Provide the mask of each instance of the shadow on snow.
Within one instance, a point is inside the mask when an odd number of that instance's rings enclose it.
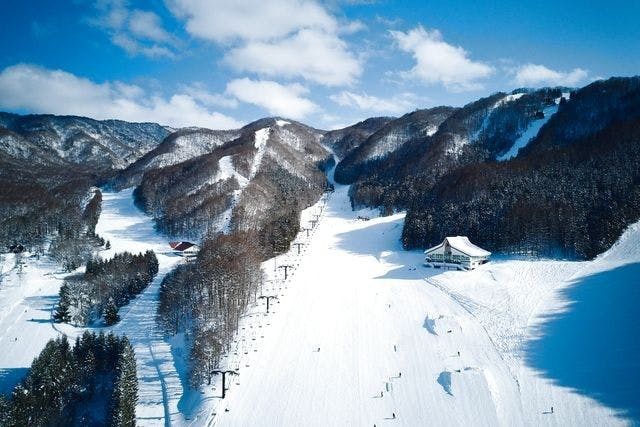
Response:
[[[556,384],[573,389],[619,411],[624,416],[640,422],[640,400],[639,396],[640,372],[640,311],[637,306],[640,299],[640,263],[634,263],[581,278],[563,291],[563,298],[570,303],[565,311],[548,315],[534,335],[538,337],[527,344],[526,358],[528,363],[545,377],[553,380]]]

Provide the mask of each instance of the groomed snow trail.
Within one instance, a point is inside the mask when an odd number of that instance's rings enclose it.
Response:
[[[2,265],[4,276],[0,289],[0,344],[4,350],[0,354],[0,391],[9,392],[24,375],[34,359],[44,347],[48,340],[64,334],[72,339],[88,330],[127,334],[136,352],[139,387],[139,399],[136,411],[139,425],[169,425],[184,418],[178,410],[178,403],[184,394],[180,373],[185,373],[178,353],[175,348],[176,357],[155,323],[160,284],[165,274],[175,267],[183,258],[170,254],[167,239],[155,231],[153,220],[134,206],[131,188],[117,193],[104,192],[101,214],[95,231],[111,243],[111,250],[100,251],[100,256],[105,259],[124,251],[136,253],[152,250],[156,253],[159,263],[159,272],[152,284],[126,306],[120,309],[121,322],[111,328],[77,328],[67,324],[53,324],[51,317],[58,300],[58,291],[66,274],[47,256],[25,256],[22,269],[14,268],[15,255],[3,255]]]
[[[110,250],[99,252],[102,258],[107,259],[118,253],[126,251],[137,253],[152,250],[156,253],[159,264],[159,271],[153,282],[137,297],[119,311],[121,321],[111,328],[97,328],[92,330],[107,332],[111,330],[115,333],[127,335],[136,353],[138,383],[138,403],[136,409],[137,423],[142,426],[157,425],[170,425],[184,419],[177,406],[184,393],[183,382],[180,375],[183,371],[181,358],[173,355],[171,346],[156,323],[156,317],[160,285],[165,275],[183,259],[171,253],[167,238],[161,235],[155,230],[152,218],[146,215],[135,206],[133,201],[132,188],[116,192],[103,192],[102,210],[95,232],[112,244]],[[87,328],[76,328],[67,324],[55,324],[55,328],[72,338],[79,335]]]
[[[245,356],[227,366],[240,372],[228,382],[227,398],[209,405],[212,411],[208,424],[219,426],[366,426],[399,425],[414,426],[437,425],[609,425],[622,423],[610,409],[540,377],[523,363],[513,348],[524,339],[529,318],[554,287],[562,283],[554,274],[576,274],[576,263],[541,264],[542,278],[535,272],[535,262],[529,262],[526,268],[509,273],[511,261],[482,266],[483,274],[503,276],[501,283],[551,281],[550,286],[532,291],[525,285],[516,287],[510,297],[511,286],[489,294],[471,292],[466,299],[447,288],[447,283],[435,283],[442,277],[454,277],[459,287],[473,286],[476,272],[444,272],[422,267],[423,253],[402,251],[399,241],[404,214],[364,221],[356,219],[367,212],[351,212],[346,187],[338,186],[328,202],[322,218],[297,269],[282,291],[280,302],[269,315],[253,313],[248,315],[252,320],[239,332],[239,343],[249,343],[238,351]],[[493,324],[489,315],[474,308],[484,304],[497,314]],[[556,407],[556,414],[546,414],[552,404]],[[196,419],[193,425],[203,425],[203,419]],[[516,276],[524,271],[530,275]]]
[[[178,402],[183,394],[183,389],[178,370],[179,361],[175,361],[169,343],[165,341],[163,333],[156,324],[156,317],[160,285],[164,276],[180,262],[181,258],[170,253],[167,238],[155,232],[153,220],[134,206],[131,188],[117,193],[103,193],[102,212],[96,228],[98,234],[111,242],[111,250],[100,253],[103,258],[108,258],[117,253],[127,251],[136,253],[151,250],[155,252],[159,262],[159,273],[145,291],[128,305],[120,310],[121,321],[112,328],[115,333],[127,335],[135,350],[138,376],[139,398],[136,410],[138,425],[168,425],[182,418],[177,408]]]

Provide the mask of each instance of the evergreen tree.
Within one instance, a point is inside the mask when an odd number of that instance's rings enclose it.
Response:
[[[107,326],[111,326],[120,321],[120,317],[118,313],[118,308],[114,302],[113,298],[110,298],[107,303],[104,313],[104,321]]]
[[[71,318],[69,310],[70,304],[70,298],[69,289],[66,281],[61,287],[59,293],[60,298],[58,306],[55,314],[54,315],[54,320],[59,323],[66,322],[70,322]]]
[[[8,397],[1,393],[0,394],[0,426],[7,426],[11,424],[11,404]]]
[[[138,387],[135,354],[127,338],[123,336],[122,343],[122,350],[118,359],[116,384],[113,391],[111,425],[119,427],[124,427],[135,426],[136,420],[136,415],[135,410],[138,397]]]

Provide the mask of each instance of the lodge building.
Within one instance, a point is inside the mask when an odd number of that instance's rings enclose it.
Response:
[[[487,262],[491,253],[475,245],[465,236],[454,236],[447,237],[438,245],[426,250],[425,265],[438,268],[442,267],[447,268],[453,268],[465,270],[471,270]]]

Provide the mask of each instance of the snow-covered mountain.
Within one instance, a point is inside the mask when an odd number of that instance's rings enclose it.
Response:
[[[390,155],[399,149],[408,141],[427,138],[436,133],[442,122],[456,110],[450,107],[437,107],[432,109],[418,110],[407,114],[400,118],[388,122],[360,144],[349,151],[339,164],[336,170],[336,181],[342,183],[351,183],[358,180],[360,176],[365,175],[376,169]]]
[[[145,210],[156,217],[162,230],[170,234],[201,237],[208,232],[235,229],[259,228],[267,223],[290,217],[316,200],[325,188],[326,179],[322,171],[331,160],[330,154],[320,143],[324,133],[296,122],[273,118],[257,120],[237,131],[237,137],[220,144],[219,134],[204,130],[189,131],[185,144],[172,151],[174,160],[185,153],[196,151],[199,155],[177,163],[162,163],[157,160],[167,159],[161,149],[151,153],[132,169],[144,164],[147,168],[135,193]],[[207,140],[211,150],[203,149],[202,140]],[[123,175],[127,176],[130,170],[124,170]],[[225,136],[236,136],[232,131]],[[168,140],[173,142],[173,134]]]
[[[107,120],[99,121],[84,117],[45,115],[28,115],[24,116],[7,113],[0,113],[0,127],[6,130],[0,135],[2,148],[19,155],[27,154],[21,146],[26,141],[33,147],[70,163],[100,170],[122,169],[156,146],[164,138],[169,134],[169,128],[153,123],[131,123],[118,120]],[[15,135],[19,135],[21,139],[16,141]]]
[[[331,148],[338,158],[341,159],[349,152],[358,146],[373,134],[395,118],[392,117],[372,117],[350,126],[340,129],[326,132],[323,138],[323,144]]]
[[[425,247],[454,232],[465,235],[493,251],[584,259],[593,257],[609,248],[627,226],[639,219],[640,197],[638,192],[640,151],[640,77],[595,82],[571,93],[570,99],[561,101],[557,110],[540,129],[537,135],[509,161],[497,162],[491,159],[496,151],[486,153],[490,160],[458,163],[436,178],[409,173],[404,185],[411,186],[413,192],[403,235],[407,247]]]
[[[464,165],[475,164],[494,159],[509,152],[520,137],[527,132],[531,124],[540,120],[548,106],[557,106],[565,88],[534,90],[519,90],[510,94],[499,93],[475,101],[461,108],[444,110],[437,109],[427,110],[436,112],[435,118],[442,120],[437,128],[421,126],[425,131],[407,139],[384,157],[384,161],[372,162],[367,167],[355,168],[349,160],[351,153],[345,157],[345,165],[338,165],[336,177],[348,176],[344,181],[355,184],[351,193],[355,204],[379,206],[389,209],[403,208],[411,204],[419,192],[427,191],[446,173]],[[359,173],[349,175],[340,171],[355,170]],[[354,158],[359,150],[352,151]],[[402,119],[411,120],[410,115]]]

